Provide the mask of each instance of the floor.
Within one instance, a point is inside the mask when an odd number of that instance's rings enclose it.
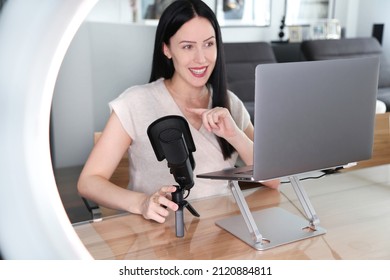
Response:
[[[91,215],[88,211],[83,201],[79,195],[77,191],[77,181],[82,168],[82,166],[71,167],[58,169],[54,172],[57,185],[64,207],[66,211],[71,222],[74,223],[87,220],[91,218]]]

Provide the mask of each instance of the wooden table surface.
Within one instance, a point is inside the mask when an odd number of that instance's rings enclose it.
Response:
[[[182,239],[175,236],[175,214],[171,214],[166,223],[160,224],[146,220],[139,215],[125,214],[108,217],[99,222],[75,223],[74,228],[82,241],[95,259],[141,259],[145,260],[160,259],[196,259],[200,260],[221,259],[266,259],[270,260],[285,259],[324,259],[328,260],[337,259],[390,259],[390,164],[330,175],[317,179],[302,180],[301,184],[307,192],[320,220],[320,226],[327,230],[326,234],[287,244],[264,251],[255,250],[239,239],[215,225],[216,220],[240,214],[232,195],[216,197],[191,202],[192,206],[200,213],[200,218],[193,217],[187,210],[184,211],[185,227],[185,235]],[[289,183],[284,183],[278,191],[260,187],[244,190],[246,200],[252,212],[271,207],[279,207],[302,217],[304,213],[292,187]]]

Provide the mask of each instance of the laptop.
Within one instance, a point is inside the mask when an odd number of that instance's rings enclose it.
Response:
[[[265,64],[256,66],[255,75],[254,157],[253,166],[247,166],[217,171],[196,175],[201,178],[259,182],[273,179],[299,175],[309,172],[342,166],[351,163],[371,158],[372,152],[374,126],[379,67],[379,57],[368,57],[318,61],[308,61],[287,63]]]

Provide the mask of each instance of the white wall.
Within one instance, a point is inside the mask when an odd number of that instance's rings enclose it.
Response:
[[[356,36],[371,36],[373,24],[384,24],[384,29],[383,40],[382,45],[385,57],[386,57],[387,61],[390,61],[390,18],[389,14],[390,8],[390,1],[386,0],[360,0],[360,5],[358,13],[358,19],[356,22]]]
[[[147,82],[149,77],[155,29],[153,25],[147,26],[143,25],[131,24],[132,18],[130,10],[123,12],[122,9],[128,9],[129,0],[101,0],[97,5],[79,31],[69,49],[60,71],[53,99],[52,116],[52,139],[54,163],[54,168],[82,165],[85,161],[93,144],[93,132],[102,130],[109,115],[108,102],[113,99],[129,86]],[[373,21],[387,21],[390,30],[390,23],[386,18],[385,12],[389,9],[390,1],[382,0],[336,0],[335,15],[346,29],[346,37],[365,36],[370,36]],[[222,34],[224,42],[247,41],[269,41],[276,40],[284,8],[284,0],[272,0],[271,25],[267,27],[222,27]],[[390,35],[385,35],[385,46],[389,46]],[[215,0],[206,0],[210,7],[214,7]]]
[[[92,101],[93,100],[92,63],[90,47],[90,43],[87,26],[83,25],[74,38],[62,64],[60,69],[55,88],[53,98],[51,120],[51,141],[52,155],[54,167],[59,167],[77,165],[88,157],[89,152],[88,148],[91,147],[91,136],[93,132],[94,121]],[[90,137],[86,138],[88,134]]]
[[[53,162],[54,168],[68,167],[83,164],[88,156],[93,144],[93,132],[102,130],[109,115],[108,102],[117,97],[123,90],[132,85],[146,83],[150,77],[151,61],[155,31],[155,26],[135,26],[128,24],[93,22],[85,22],[74,39],[66,55],[59,73],[53,98],[51,125],[51,137]]]
[[[278,39],[277,35],[279,30],[280,21],[282,17],[284,9],[284,0],[271,0],[272,5],[271,27],[244,27],[245,33],[242,27],[230,27],[222,28],[223,40],[227,42],[244,41],[269,41]],[[134,19],[128,0],[100,0],[99,2],[86,20],[94,22],[131,23]],[[215,12],[216,0],[204,0]]]

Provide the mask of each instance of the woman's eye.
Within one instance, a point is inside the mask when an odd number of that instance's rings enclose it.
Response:
[[[214,46],[214,42],[207,42],[206,45],[206,47],[209,47]]]
[[[184,44],[183,49],[191,49],[192,47],[192,45],[185,45]]]

